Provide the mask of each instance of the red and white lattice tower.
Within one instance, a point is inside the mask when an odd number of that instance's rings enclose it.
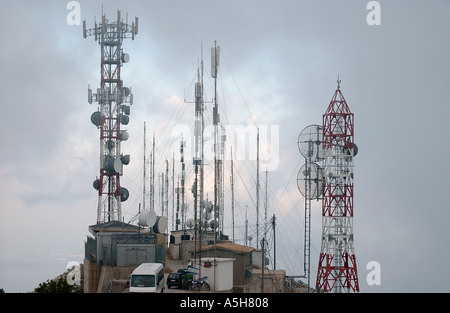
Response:
[[[322,242],[316,284],[316,288],[326,292],[359,292],[356,258],[354,250],[353,223],[354,212],[353,207],[353,158],[357,152],[357,148],[354,142],[354,115],[349,108],[340,89],[340,80],[338,80],[338,86],[323,117],[323,147],[325,155],[323,170],[323,176],[324,180],[322,206]]]
[[[122,19],[118,10],[116,21],[110,22],[104,14],[100,24],[91,29],[86,29],[86,21],[83,22],[83,37],[94,36],[101,48],[101,66],[100,70],[101,76],[100,87],[94,92],[89,88],[88,93],[88,103],[98,102],[98,110],[92,114],[91,121],[100,131],[100,170],[99,175],[93,184],[98,193],[97,223],[103,223],[111,221],[122,221],[121,202],[126,201],[129,196],[128,190],[120,185],[120,177],[123,173],[123,165],[128,165],[130,156],[121,154],[121,142],[128,139],[128,134],[125,129],[121,129],[121,125],[127,125],[129,121],[130,107],[133,99],[130,88],[124,86],[121,77],[121,66],[129,61],[129,55],[122,50],[122,43],[125,38],[133,38],[137,33],[137,18],[130,24]]]

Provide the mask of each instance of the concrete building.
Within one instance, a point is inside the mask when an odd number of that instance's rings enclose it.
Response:
[[[196,252],[201,254],[201,258],[229,258],[233,259],[233,287],[237,288],[246,284],[251,277],[251,270],[258,266],[253,263],[253,252],[258,250],[254,249],[256,248],[240,245],[228,241],[224,242],[220,242],[215,245],[213,244],[205,246],[202,246],[202,249]],[[190,250],[191,259],[194,259],[194,250]]]
[[[102,293],[107,291],[108,286],[112,280],[119,280],[128,279],[128,277],[135,268],[142,263],[165,263],[166,257],[166,253],[165,249],[167,236],[163,234],[155,234],[148,229],[144,229],[137,226],[117,221],[113,221],[105,223],[88,226],[92,237],[88,235],[85,244],[84,273],[84,293]]]
[[[285,284],[286,274],[285,270],[274,270],[266,268],[264,270],[264,276],[262,269],[252,269],[252,276],[247,285],[243,286],[241,292],[246,293],[285,293]],[[262,279],[264,279],[264,284],[262,284]]]
[[[181,260],[185,262],[189,262],[191,258],[190,251],[194,250],[196,244],[194,240],[195,236],[195,229],[186,229],[184,230],[172,231],[170,237],[169,252],[174,259]],[[214,239],[214,232],[210,231],[202,231],[202,246],[209,245]],[[199,241],[196,242],[199,244]]]

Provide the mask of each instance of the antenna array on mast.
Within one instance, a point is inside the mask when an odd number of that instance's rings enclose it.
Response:
[[[127,125],[129,121],[130,107],[133,103],[133,96],[131,92],[131,88],[125,87],[121,78],[121,68],[123,64],[129,62],[129,55],[122,50],[122,43],[125,38],[133,38],[137,33],[138,18],[131,25],[121,20],[121,12],[117,10],[117,22],[110,22],[102,13],[102,21],[98,26],[95,21],[95,28],[86,29],[86,21],[83,21],[83,37],[93,36],[101,48],[101,77],[100,86],[95,93],[89,87],[88,92],[88,103],[97,102],[99,106],[97,111],[92,114],[91,121],[100,131],[100,171],[99,176],[94,182],[93,186],[98,191],[97,224],[116,220],[121,222],[122,216],[121,202],[126,201],[129,196],[128,190],[120,185],[120,177],[123,173],[123,166],[129,163],[130,156],[121,154],[121,142],[127,140],[129,136],[126,130],[121,129],[121,125]]]

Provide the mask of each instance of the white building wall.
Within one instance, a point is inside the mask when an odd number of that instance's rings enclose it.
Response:
[[[222,291],[231,290],[233,287],[233,264],[234,258],[201,258],[201,277],[207,276],[207,280],[210,286],[212,291]],[[205,267],[205,262],[210,262],[211,266],[209,267]]]

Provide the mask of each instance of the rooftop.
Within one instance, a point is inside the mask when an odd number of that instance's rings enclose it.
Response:
[[[98,224],[97,224],[89,226],[89,230],[92,232],[131,232],[136,233],[139,228],[138,226],[118,221],[112,221],[104,223]]]
[[[203,246],[202,247],[201,251],[211,250],[215,248],[231,251],[239,253],[249,253],[255,250],[255,248],[242,245],[233,243],[229,241],[225,241],[227,242],[222,242],[214,244]]]

